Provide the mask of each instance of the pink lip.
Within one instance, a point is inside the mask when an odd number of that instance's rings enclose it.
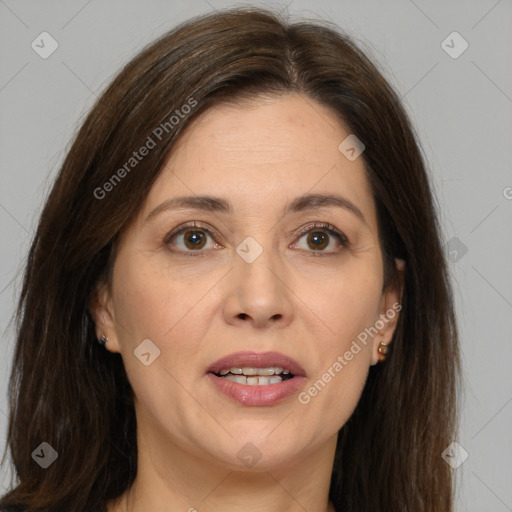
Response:
[[[302,387],[307,380],[305,376],[305,370],[298,362],[286,355],[276,352],[259,353],[247,351],[234,353],[218,360],[207,369],[207,377],[211,380],[218,390],[233,400],[247,406],[269,406],[277,403],[295,393]],[[276,366],[288,369],[293,376],[293,378],[274,384],[255,386],[241,384],[219,377],[214,373],[218,373],[223,369],[234,367],[247,367],[266,368],[264,367]]]
[[[207,370],[207,372],[218,373],[223,369],[228,369],[232,367],[249,367],[262,368],[274,366],[285,368],[289,370],[292,375],[301,377],[305,377],[305,370],[297,361],[290,357],[278,352],[268,352],[260,353],[249,351],[244,351],[231,354],[220,359],[213,363]]]
[[[246,406],[270,406],[283,400],[296,392],[303,386],[307,379],[301,376],[296,376],[291,379],[275,384],[252,386],[233,382],[217,376],[213,373],[208,373],[207,377],[211,379],[217,389],[230,398]]]

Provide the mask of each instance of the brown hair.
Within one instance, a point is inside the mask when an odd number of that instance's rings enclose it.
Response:
[[[191,121],[215,103],[266,93],[275,94],[297,92],[331,108],[366,146],[363,156],[378,212],[380,238],[385,256],[385,286],[395,277],[393,257],[402,258],[406,264],[401,313],[387,362],[372,367],[357,409],[339,432],[329,497],[340,512],[386,511],[451,512],[453,487],[451,469],[440,456],[457,431],[455,404],[460,360],[451,291],[432,191],[414,132],[397,96],[375,66],[351,39],[326,24],[304,22],[291,24],[265,9],[239,8],[192,19],[158,39],[126,65],[96,103],[76,135],[44,207],[28,257],[17,315],[17,341],[9,390],[10,405],[8,443],[17,478],[16,486],[0,500],[6,510],[84,511],[103,510],[107,501],[128,490],[137,472],[136,424],[131,390],[120,356],[100,348],[88,306],[96,284],[107,275],[116,239],[139,210],[177,138]],[[43,442],[48,442],[58,453],[59,460],[47,469],[39,468],[30,455]],[[162,136],[144,158],[127,167],[134,150],[141,148],[160,126]]]

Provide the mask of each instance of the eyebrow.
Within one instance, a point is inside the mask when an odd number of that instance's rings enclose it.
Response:
[[[171,198],[165,201],[153,209],[146,218],[145,222],[158,215],[164,212],[171,211],[188,210],[192,209],[206,212],[230,214],[234,210],[232,205],[229,201],[222,198],[206,195],[200,196],[186,196]],[[282,213],[283,216],[291,213],[295,213],[325,207],[336,207],[344,209],[353,214],[366,224],[368,224],[360,209],[352,202],[346,198],[338,195],[328,194],[307,194],[298,197],[284,206]]]

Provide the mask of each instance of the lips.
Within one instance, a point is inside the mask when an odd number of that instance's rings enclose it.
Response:
[[[300,391],[307,382],[305,370],[295,359],[278,352],[267,352],[261,353],[247,351],[230,354],[216,361],[208,368],[206,376],[218,391],[230,399],[244,406],[271,406],[282,402]],[[245,370],[251,368],[263,369],[278,368],[289,373],[283,376],[283,380],[277,383],[252,385],[234,382],[220,376],[221,370],[231,369],[233,372],[235,368]]]
[[[216,361],[207,369],[207,373],[219,374],[221,370],[236,367],[251,367],[256,368],[279,367],[286,369],[295,377],[306,377],[305,369],[294,359],[284,354],[277,352],[268,352],[260,353],[249,351],[243,351],[228,355]]]

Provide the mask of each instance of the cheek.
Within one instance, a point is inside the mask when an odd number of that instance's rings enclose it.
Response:
[[[125,253],[118,258],[114,272],[114,304],[121,355],[130,383],[143,410],[160,418],[161,424],[177,426],[176,413],[185,417],[190,406],[188,394],[183,392],[183,384],[189,381],[191,362],[197,357],[200,341],[210,323],[208,311],[212,303],[204,297],[210,277],[194,280],[183,279],[181,272],[171,270],[155,262],[151,255],[143,254],[136,256]],[[144,340],[150,340],[157,349],[158,356],[147,366],[134,354]],[[150,360],[153,360],[153,345],[149,345]],[[168,408],[170,397],[173,397],[173,407]]]
[[[305,415],[312,417],[321,418],[322,424],[328,426],[331,432],[336,432],[349,420],[359,401],[367,379],[369,366],[361,357],[356,356],[351,361],[345,364],[335,361],[312,381],[310,386],[301,393],[298,398]]]
[[[321,319],[327,327],[322,337],[317,342],[315,350],[318,362],[309,384],[302,395],[298,397],[303,407],[314,415],[319,415],[328,424],[339,429],[348,419],[357,405],[366,382],[371,361],[372,347],[372,337],[367,333],[376,321],[381,298],[382,277],[379,273],[379,265],[371,266],[365,265],[359,272],[354,265],[352,272],[340,273],[338,279],[332,280],[325,293],[310,295],[311,300],[317,301],[316,307],[321,313]]]
[[[146,253],[136,254],[125,253],[118,258],[114,272],[114,306],[122,355],[130,356],[135,348],[145,339],[150,339],[160,350],[160,362],[174,368],[186,363],[197,350],[197,345],[209,323],[209,297],[205,297],[205,292],[219,280],[216,276],[184,276],[182,269],[161,264],[161,256]],[[125,361],[131,361],[129,356]]]
[[[323,293],[316,292],[310,296],[312,301],[317,303],[316,307],[329,330],[328,343],[329,351],[343,351],[357,335],[373,324],[377,317],[382,296],[382,271],[377,262],[362,262],[352,265],[348,268],[344,268],[330,278],[325,284]]]
[[[347,309],[338,309],[337,318],[333,310],[333,324],[337,330],[335,335],[319,341],[316,352],[319,363],[309,379],[308,386],[298,397],[298,401],[304,409],[304,413],[321,419],[322,423],[335,431],[342,427],[352,414],[359,400],[366,382],[371,362],[372,349],[371,338],[367,338],[365,342],[359,341],[366,328],[372,325],[371,318],[362,301],[358,302],[347,303]],[[373,301],[371,304],[372,308],[377,302]]]

